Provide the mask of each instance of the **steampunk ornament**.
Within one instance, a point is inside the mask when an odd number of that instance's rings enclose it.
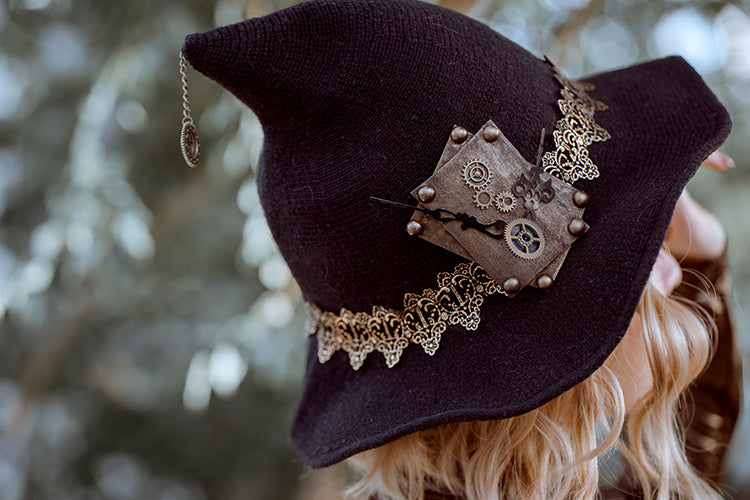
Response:
[[[464,133],[465,129],[459,126],[453,129],[441,159],[433,174],[412,192],[419,204],[409,224],[412,229],[418,224],[421,230],[408,232],[476,262],[512,297],[527,285],[542,289],[550,288],[569,248],[589,227],[582,219],[587,196],[583,192],[547,173],[539,166],[528,163],[491,119],[476,134]]]
[[[573,243],[590,229],[582,217],[589,200],[588,194],[573,187],[575,169],[548,168],[549,153],[543,154],[545,133],[543,129],[535,166],[526,161],[491,119],[474,135],[462,126],[454,126],[433,174],[410,193],[420,202],[415,206],[371,196],[369,200],[414,212],[405,227],[409,236],[422,238],[468,260],[460,264],[450,273],[439,273],[439,289],[425,289],[420,296],[409,292],[404,297],[404,309],[399,311],[374,307],[372,315],[342,309],[338,315],[311,307],[313,317],[310,332],[318,338],[318,360],[324,364],[337,349],[348,352],[351,366],[357,371],[369,352],[378,351],[385,355],[387,367],[392,367],[399,361],[403,348],[410,343],[419,343],[427,354],[434,355],[439,346],[442,334],[449,325],[459,324],[468,330],[475,330],[480,323],[479,309],[485,296],[497,293],[512,297],[528,285],[544,291],[552,287]],[[558,104],[565,117],[574,112],[588,117],[577,131],[607,140],[609,136],[605,129],[588,130],[594,111],[607,108],[586,95],[583,86],[571,90],[564,86],[568,80],[557,79],[563,86]],[[558,120],[553,138],[568,129],[575,120]],[[555,153],[564,156],[569,146],[556,143]]]
[[[180,70],[183,96],[183,116],[180,140],[180,146],[183,157],[186,163],[192,168],[196,167],[200,161],[200,143],[198,133],[193,120],[190,104],[187,83],[187,65],[185,57],[180,51]]]
[[[511,192],[507,191],[501,191],[495,195],[494,200],[495,207],[501,212],[506,213],[511,212],[516,206],[517,202],[515,196]]]

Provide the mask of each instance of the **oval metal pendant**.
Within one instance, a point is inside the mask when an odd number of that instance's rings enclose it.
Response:
[[[196,167],[199,163],[200,159],[200,145],[197,131],[192,122],[187,122],[183,124],[181,132],[181,148],[182,154],[187,164],[192,168]]]

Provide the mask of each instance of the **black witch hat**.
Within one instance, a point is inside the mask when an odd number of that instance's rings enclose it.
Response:
[[[509,417],[537,408],[590,376],[612,352],[627,329],[661,245],[678,196],[701,162],[725,140],[731,125],[726,111],[692,68],[679,56],[658,60],[572,82],[551,66],[477,21],[437,6],[414,0],[313,0],[273,14],[187,37],[183,50],[188,62],[250,106],[262,121],[265,138],[258,179],[261,199],[270,228],[309,305],[312,319],[304,390],[292,431],[292,442],[311,467],[321,467],[415,431],[448,422]]]

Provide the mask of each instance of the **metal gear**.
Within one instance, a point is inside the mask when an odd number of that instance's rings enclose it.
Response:
[[[507,223],[504,234],[506,243],[510,251],[517,257],[527,260],[533,260],[539,257],[543,254],[545,247],[545,238],[542,229],[534,222],[528,219],[522,218],[515,219]]]
[[[474,193],[473,200],[474,204],[479,208],[483,210],[489,208],[492,204],[493,196],[487,191],[483,190],[479,190]]]
[[[488,166],[485,163],[478,159],[472,159],[466,163],[463,169],[462,174],[465,183],[471,188],[476,190],[480,190],[486,187],[490,182],[492,178],[492,173]]]
[[[495,195],[494,200],[494,204],[497,209],[501,212],[506,213],[510,212],[516,207],[517,203],[517,198],[509,191],[500,191]]]

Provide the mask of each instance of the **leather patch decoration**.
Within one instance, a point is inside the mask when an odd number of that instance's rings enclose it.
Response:
[[[539,166],[528,163],[490,119],[474,136],[460,127],[455,127],[433,174],[411,192],[420,203],[410,222],[412,234],[478,263],[510,297],[528,285],[543,289],[551,286],[572,244],[589,229],[582,219],[588,197],[585,193],[547,173]]]

